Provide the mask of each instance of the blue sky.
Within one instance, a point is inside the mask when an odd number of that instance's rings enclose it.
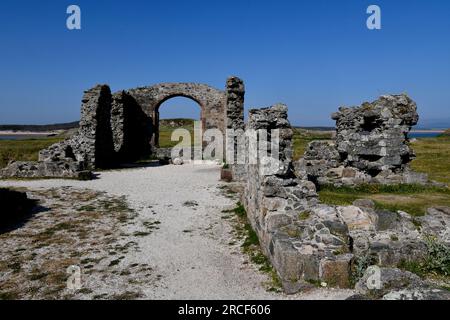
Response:
[[[2,1],[0,8],[0,123],[49,123],[79,120],[80,100],[84,90],[98,83],[108,83],[113,91],[162,82],[201,82],[222,89],[228,76],[237,75],[246,81],[246,108],[267,106],[279,102],[288,104],[291,122],[297,125],[333,125],[329,114],[342,105],[354,105],[373,100],[382,94],[407,92],[417,103],[423,120],[450,120],[450,0],[380,0],[236,1],[193,0],[187,1],[149,1],[64,0],[22,1]],[[199,109],[187,99],[168,100],[161,112],[166,117],[198,116]],[[66,27],[66,7],[71,4],[80,5],[82,12],[82,31],[69,31]],[[382,8],[382,30],[372,32],[366,28],[366,9],[372,3]]]

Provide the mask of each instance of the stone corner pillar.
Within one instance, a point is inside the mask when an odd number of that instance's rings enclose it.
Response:
[[[226,136],[225,143],[226,150],[225,155],[228,163],[232,170],[234,180],[242,180],[245,175],[245,164],[241,163],[238,163],[238,152],[240,156],[245,150],[245,143],[238,137],[242,137],[242,131],[245,130],[244,115],[244,106],[245,86],[243,80],[234,76],[232,76],[227,79],[225,92],[226,96],[225,109],[225,122]]]

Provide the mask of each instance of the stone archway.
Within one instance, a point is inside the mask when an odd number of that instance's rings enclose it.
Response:
[[[234,157],[237,149],[236,145],[237,137],[232,132],[244,129],[244,101],[245,89],[243,81],[236,77],[229,77],[226,83],[225,90],[221,91],[205,84],[189,83],[165,83],[116,92],[112,94],[108,85],[98,85],[85,91],[82,100],[80,126],[78,132],[71,137],[48,148],[40,151],[39,162],[30,164],[30,169],[40,166],[40,170],[28,169],[18,171],[12,167],[10,176],[44,177],[76,177],[88,170],[99,168],[110,168],[151,154],[158,143],[159,108],[163,102],[175,97],[185,97],[193,100],[198,103],[201,109],[201,118],[204,130],[211,129],[218,129],[224,134],[226,146],[234,145],[234,153],[229,163],[234,163]],[[233,166],[234,176],[239,177],[238,166]],[[228,153],[228,149],[224,149],[224,154]]]
[[[225,92],[204,84],[190,83],[164,83],[151,86],[132,89],[127,91],[136,101],[147,115],[152,118],[153,124],[153,134],[151,142],[152,146],[157,147],[159,143],[159,107],[166,101],[175,97],[184,97],[195,101],[200,107],[201,111],[201,115],[200,119],[204,129],[216,128],[224,132],[226,124],[226,108],[227,96]]]

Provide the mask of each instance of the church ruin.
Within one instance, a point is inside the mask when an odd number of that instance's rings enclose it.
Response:
[[[288,108],[280,104],[267,108],[250,110],[248,122],[244,123],[244,101],[245,89],[243,81],[236,77],[230,77],[223,91],[202,84],[186,83],[167,83],[112,93],[107,85],[99,85],[85,92],[82,101],[80,127],[75,135],[40,152],[39,162],[13,162],[0,172],[2,177],[61,177],[90,178],[91,171],[100,168],[110,168],[127,161],[132,161],[156,151],[159,144],[159,106],[172,97],[183,96],[196,101],[201,107],[201,121],[205,129],[214,128],[226,134],[226,130],[279,130],[280,141],[277,151],[280,166],[273,173],[261,170],[267,163],[259,159],[256,164],[230,162],[232,178],[243,186],[241,200],[247,212],[247,216],[260,241],[261,248],[276,270],[287,293],[293,293],[322,282],[329,286],[346,288],[352,285],[352,271],[361,259],[369,257],[375,265],[396,267],[401,261],[419,259],[426,254],[425,235],[432,234],[443,243],[450,243],[450,214],[437,209],[422,217],[413,217],[406,213],[379,211],[371,201],[356,201],[353,206],[334,206],[321,204],[316,190],[324,185],[334,185],[428,183],[428,176],[411,171],[409,164],[415,155],[409,144],[408,133],[418,120],[416,104],[406,95],[388,95],[356,108],[341,108],[332,117],[336,122],[336,139],[332,141],[315,141],[310,143],[303,158],[297,162],[293,161],[293,130],[288,120]],[[227,145],[238,146],[237,135],[226,135]],[[238,151],[235,147],[234,153],[226,158],[234,159]],[[248,140],[244,135],[244,147],[248,149]]]

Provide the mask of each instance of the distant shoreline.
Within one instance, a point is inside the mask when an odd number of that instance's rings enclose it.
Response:
[[[46,136],[57,135],[63,132],[61,131],[50,131],[46,132],[30,131],[16,131],[6,130],[4,131],[0,131],[0,135],[3,136]]]
[[[429,130],[423,129],[420,129],[416,130],[411,130],[411,133],[444,133],[445,131],[446,130],[441,130],[433,129]]]
[[[66,130],[48,131],[44,132],[38,131],[23,131],[3,130],[5,131],[0,130],[0,135],[3,136],[22,136],[20,135],[27,136],[45,136],[58,135],[64,132]],[[444,131],[446,130],[438,129],[418,129],[414,130],[414,129],[410,131],[412,132],[410,133],[435,133],[437,134],[446,132]],[[304,127],[302,129],[310,131],[312,131],[333,132],[335,130],[326,129],[328,130],[321,130],[314,128],[308,129]]]

